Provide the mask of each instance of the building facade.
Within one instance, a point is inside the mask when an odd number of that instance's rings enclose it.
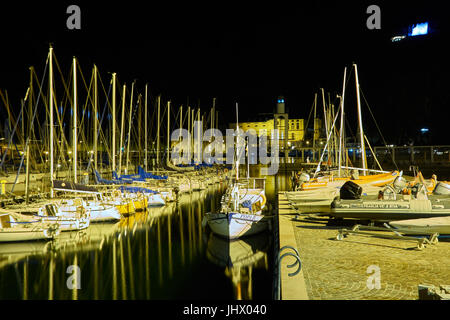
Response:
[[[244,132],[251,129],[255,130],[256,134],[260,136],[266,135],[268,140],[274,138],[274,119],[268,119],[270,120],[259,122],[245,122],[239,123],[239,128],[243,130]],[[288,119],[288,145],[296,145],[300,143],[304,140],[304,119]],[[279,134],[279,139],[283,141],[285,138],[285,125],[286,121],[283,119],[277,119],[277,126]],[[235,128],[236,124],[230,124],[230,128]]]

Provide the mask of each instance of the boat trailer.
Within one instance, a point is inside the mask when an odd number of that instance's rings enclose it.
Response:
[[[427,236],[420,236],[416,237],[412,236],[406,236],[401,234],[401,229],[393,229],[385,224],[385,228],[383,227],[367,226],[357,224],[351,229],[340,229],[335,239],[341,241],[349,235],[356,235],[372,237],[388,239],[408,240],[417,242],[417,249],[421,250],[425,248],[429,244],[437,244],[439,233],[431,233]],[[394,234],[381,234],[375,231],[388,231]],[[368,230],[366,231],[360,231],[362,230]]]

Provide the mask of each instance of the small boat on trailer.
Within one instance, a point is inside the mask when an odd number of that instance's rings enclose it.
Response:
[[[401,174],[397,171],[391,172],[372,175],[362,176],[357,177],[359,178],[353,179],[350,177],[337,177],[329,176],[316,178],[302,183],[300,189],[304,191],[318,189],[327,187],[330,188],[338,188],[348,181],[351,181],[359,185],[364,186],[369,186],[382,187],[391,183]]]
[[[412,235],[426,235],[436,233],[440,236],[450,236],[450,215],[445,217],[439,217],[416,219],[402,220],[396,221],[392,221],[388,223],[398,231],[405,234]]]
[[[375,221],[386,221],[414,219],[450,216],[450,197],[443,197],[427,196],[428,191],[426,187],[422,185],[416,185],[416,191],[411,194],[403,195],[397,195],[392,187],[387,187],[385,193],[389,197],[384,197],[382,191],[377,199],[336,199],[332,202],[330,211],[326,214],[335,218],[346,218],[361,219]]]

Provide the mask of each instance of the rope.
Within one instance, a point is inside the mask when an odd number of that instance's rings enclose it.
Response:
[[[363,92],[360,86],[360,91],[365,102],[372,117],[379,133],[382,139],[385,146],[387,146],[387,143],[383,136],[376,120],[366,99]],[[392,156],[390,149],[387,149],[390,155],[391,155],[392,161],[398,171],[398,167],[396,163],[394,158]]]

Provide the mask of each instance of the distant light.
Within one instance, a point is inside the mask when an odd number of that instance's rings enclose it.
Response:
[[[429,131],[429,129],[427,128],[423,128],[419,130],[423,133],[425,133]]]
[[[395,36],[391,38],[392,43],[393,42],[397,42],[402,40],[407,37],[403,35],[400,36]]]
[[[428,34],[428,22],[422,22],[424,23],[419,23],[411,26],[411,32],[407,35],[409,36],[413,36],[424,35]]]

